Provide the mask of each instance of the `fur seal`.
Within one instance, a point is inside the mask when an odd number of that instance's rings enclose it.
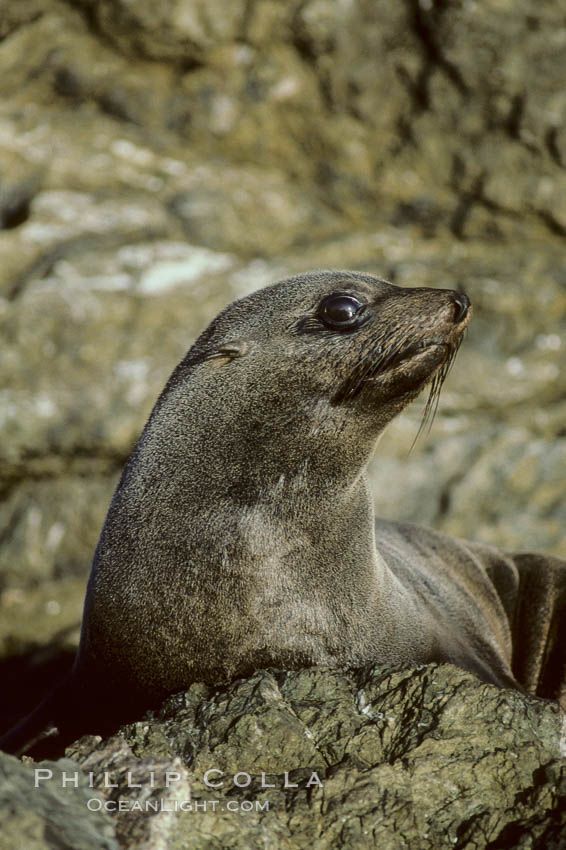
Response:
[[[375,520],[365,469],[384,427],[429,384],[431,388],[427,410],[430,414],[472,314],[467,296],[449,290],[397,287],[372,275],[347,271],[317,271],[283,280],[231,304],[213,320],[171,375],[122,474],[101,533],[87,589],[80,646],[70,678],[1,743],[12,751],[24,751],[38,735],[45,755],[45,729],[57,725],[59,747],[85,731],[104,733],[121,720],[134,716],[195,681],[216,682],[246,675],[261,667],[298,668],[313,665],[355,667],[376,662],[412,665],[435,661],[453,662],[496,686],[521,688],[547,698],[565,698],[566,634],[566,564],[549,556],[508,554],[407,524]]]

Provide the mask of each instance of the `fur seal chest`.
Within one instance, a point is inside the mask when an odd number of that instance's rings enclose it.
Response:
[[[468,297],[449,290],[399,288],[369,274],[323,270],[283,280],[230,305],[215,318],[171,375],[122,474],[100,537],[87,590],[80,646],[71,677],[3,745],[21,750],[31,732],[51,720],[66,728],[66,741],[85,731],[102,731],[196,681],[217,682],[265,667],[295,668],[318,664],[345,667],[374,663],[452,662],[497,685],[522,688],[553,699],[564,695],[566,568],[558,559],[532,555],[510,556],[486,546],[456,540],[416,526],[375,520],[365,470],[382,430],[428,384],[430,413],[471,317]],[[112,718],[91,706],[96,694],[96,705],[112,704]],[[65,705],[65,721],[56,719]]]

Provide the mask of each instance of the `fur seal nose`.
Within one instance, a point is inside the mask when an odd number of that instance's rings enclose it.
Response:
[[[463,293],[455,293],[452,297],[454,304],[454,320],[458,323],[462,321],[467,315],[471,306],[470,301],[467,295]]]

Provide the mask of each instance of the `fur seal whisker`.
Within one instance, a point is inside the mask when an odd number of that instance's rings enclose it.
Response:
[[[462,341],[461,338],[456,344],[449,346],[449,352],[446,360],[439,370],[434,376],[430,384],[430,388],[425,407],[419,428],[409,450],[409,455],[423,432],[429,433],[437,413],[442,387],[452,367]]]

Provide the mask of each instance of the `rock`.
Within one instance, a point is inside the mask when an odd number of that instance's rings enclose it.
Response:
[[[142,55],[152,59],[182,62],[187,65],[202,59],[210,49],[219,44],[235,41],[241,35],[246,12],[246,3],[242,0],[237,0],[228,6],[199,0],[168,0],[158,5],[147,0],[133,4],[125,0],[78,0],[77,4],[85,9],[92,18],[98,30],[119,47],[135,55]]]
[[[177,825],[178,813],[184,809],[191,811],[191,789],[187,771],[179,758],[169,759],[151,757],[136,759],[129,747],[121,738],[111,738],[102,744],[98,744],[99,739],[88,737],[83,745],[79,744],[76,752],[81,753],[80,761],[81,767],[92,779],[92,784],[106,797],[103,810],[115,813],[114,820],[117,839],[121,848],[167,850],[171,845],[171,839]],[[96,748],[91,754],[84,755],[93,744]]]
[[[118,850],[119,845],[115,838],[113,825],[110,816],[96,807],[104,801],[96,791],[89,787],[87,778],[74,762],[64,759],[54,762],[42,762],[36,765],[23,764],[13,757],[0,753],[0,817],[2,824],[0,846],[1,850],[60,850]]]
[[[339,218],[329,210],[324,209],[298,187],[291,184],[277,171],[248,167],[245,171],[218,165],[202,168],[188,179],[179,181],[178,190],[168,201],[169,209],[179,218],[188,241],[251,258],[281,256],[290,251],[304,246],[306,233],[313,239],[340,232]]]
[[[95,789],[106,798],[120,847],[135,850],[148,847],[170,850],[185,847],[284,848],[463,847],[521,846],[524,838],[534,847],[560,848],[566,826],[566,745],[564,719],[556,705],[480,683],[472,675],[447,665],[428,665],[413,671],[384,666],[349,674],[313,668],[298,672],[260,671],[248,679],[214,689],[199,685],[169,699],[158,713],[122,729],[120,735],[102,742],[97,738],[83,738],[67,750],[68,760],[54,763],[58,769],[82,769]],[[31,781],[34,765],[18,766],[22,783]],[[91,803],[90,825],[101,815]],[[63,826],[54,826],[54,838],[62,835]]]

